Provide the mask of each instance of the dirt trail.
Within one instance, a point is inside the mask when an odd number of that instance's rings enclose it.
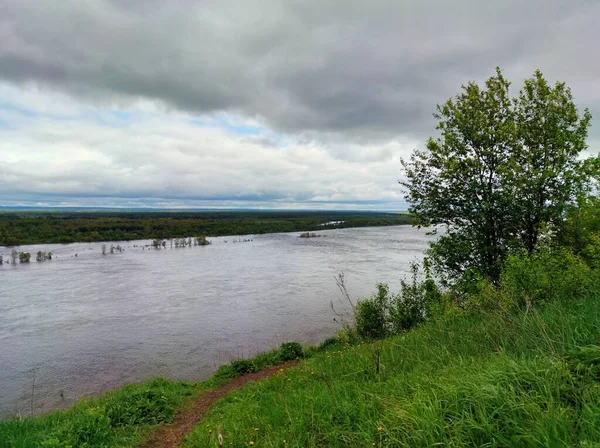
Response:
[[[173,422],[157,428],[142,448],[175,448],[180,447],[184,439],[194,428],[203,417],[209,408],[218,400],[229,393],[244,386],[250,382],[260,380],[273,375],[280,369],[286,369],[296,365],[299,361],[292,361],[287,363],[264,369],[258,372],[244,375],[233,379],[227,383],[203,394],[193,400],[192,404],[178,411]]]

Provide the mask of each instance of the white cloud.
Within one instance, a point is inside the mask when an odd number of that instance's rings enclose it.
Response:
[[[0,112],[0,117],[6,124],[0,127],[0,187],[5,201],[9,192],[14,196],[31,195],[35,202],[39,197],[50,196],[63,197],[154,198],[158,199],[223,201],[236,200],[301,203],[308,207],[327,201],[333,206],[339,203],[384,202],[402,206],[402,194],[396,182],[400,175],[399,156],[411,151],[415,143],[389,142],[381,147],[373,146],[339,145],[329,148],[316,142],[297,142],[288,138],[285,145],[276,145],[270,140],[266,143],[257,136],[248,137],[223,128],[214,119],[211,125],[197,126],[187,114],[147,112],[142,113],[119,111],[121,118],[114,118],[114,112],[71,104],[68,100],[38,92],[28,92],[11,106],[24,113]],[[256,125],[236,117],[228,119],[240,128]],[[55,104],[62,114],[56,114],[47,104]],[[265,134],[274,137],[272,131],[264,130]],[[0,91],[11,92],[5,85]]]

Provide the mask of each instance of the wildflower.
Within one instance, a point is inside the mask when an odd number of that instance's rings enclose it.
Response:
[[[313,371],[311,371],[311,375],[314,375],[315,372]]]
[[[249,444],[250,446],[254,446],[254,442],[252,441],[250,441]]]
[[[383,425],[379,424],[377,428],[379,432],[382,432],[384,429]]]
[[[259,431],[259,428],[255,428],[254,431],[257,432]]]

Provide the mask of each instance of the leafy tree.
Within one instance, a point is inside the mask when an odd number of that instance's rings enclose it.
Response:
[[[435,226],[434,232],[441,226],[445,232],[430,247],[428,252],[434,267],[445,283],[453,283],[471,269],[496,282],[500,279],[501,262],[513,247],[526,247],[530,252],[535,249],[544,230],[561,224],[568,203],[585,190],[586,169],[589,165],[578,160],[578,156],[586,147],[585,141],[591,118],[588,109],[580,116],[574,103],[570,89],[562,82],[550,87],[538,70],[514,99],[509,96],[509,83],[498,68],[482,88],[474,82],[468,83],[457,96],[438,107],[434,116],[438,121],[439,136],[428,140],[425,150],[416,150],[409,160],[401,161],[407,177],[399,183],[406,188],[410,210],[418,226]]]
[[[565,83],[558,82],[552,88],[538,70],[531,79],[525,81],[524,87],[515,100],[517,141],[511,156],[511,169],[507,172],[511,195],[516,230],[524,247],[531,253],[537,246],[542,229],[548,225],[557,225],[562,221],[567,205],[582,191],[588,178],[578,155],[586,148],[586,137],[592,115],[586,110],[581,118],[573,101],[572,93]]]

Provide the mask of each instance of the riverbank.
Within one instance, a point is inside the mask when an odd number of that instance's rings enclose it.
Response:
[[[297,447],[320,446],[340,447],[453,446],[596,446],[600,441],[600,301],[597,295],[583,300],[555,302],[527,313],[496,312],[460,314],[429,322],[409,333],[375,342],[320,354],[289,371],[236,391],[215,405],[187,440],[185,448],[216,447],[216,441],[208,429],[222,425],[227,446],[242,447],[251,443],[260,447],[292,446]]]
[[[141,212],[129,211],[7,211],[0,213],[0,246],[85,242],[124,241],[147,239],[160,239],[183,238],[203,236],[207,237],[288,232],[298,232],[345,228],[386,226],[412,224],[408,214],[384,212],[344,211],[163,211],[159,212],[145,211]]]
[[[80,447],[137,447],[144,443],[152,443],[151,430],[159,425],[172,422],[181,410],[194,405],[194,398],[206,399],[206,394],[217,393],[213,401],[226,393],[247,383],[262,378],[275,366],[285,366],[329,348],[329,344],[305,348],[296,343],[283,343],[280,348],[263,353],[252,359],[237,360],[220,367],[210,379],[198,383],[170,381],[160,378],[142,383],[128,385],[99,397],[83,399],[68,409],[34,417],[17,416],[0,422],[0,447],[20,448],[47,447],[57,448]],[[213,403],[209,399],[206,408]]]
[[[221,425],[226,446],[296,447],[317,446],[430,446],[451,441],[453,446],[478,446],[493,441],[493,446],[592,446],[600,441],[600,332],[600,299],[594,296],[585,299],[554,302],[526,313],[505,311],[460,313],[429,322],[405,334],[358,346],[340,345],[334,339],[302,353],[310,357],[298,366],[232,392],[213,406],[183,444],[188,448],[217,446],[216,430]],[[18,447],[51,446],[140,446],[150,435],[153,427],[173,420],[178,407],[233,377],[299,356],[297,345],[290,345],[251,360],[237,362],[220,369],[211,380],[197,384],[157,380],[139,385],[126,386],[103,397],[80,402],[72,409],[30,419],[15,419],[0,423],[0,446]]]

